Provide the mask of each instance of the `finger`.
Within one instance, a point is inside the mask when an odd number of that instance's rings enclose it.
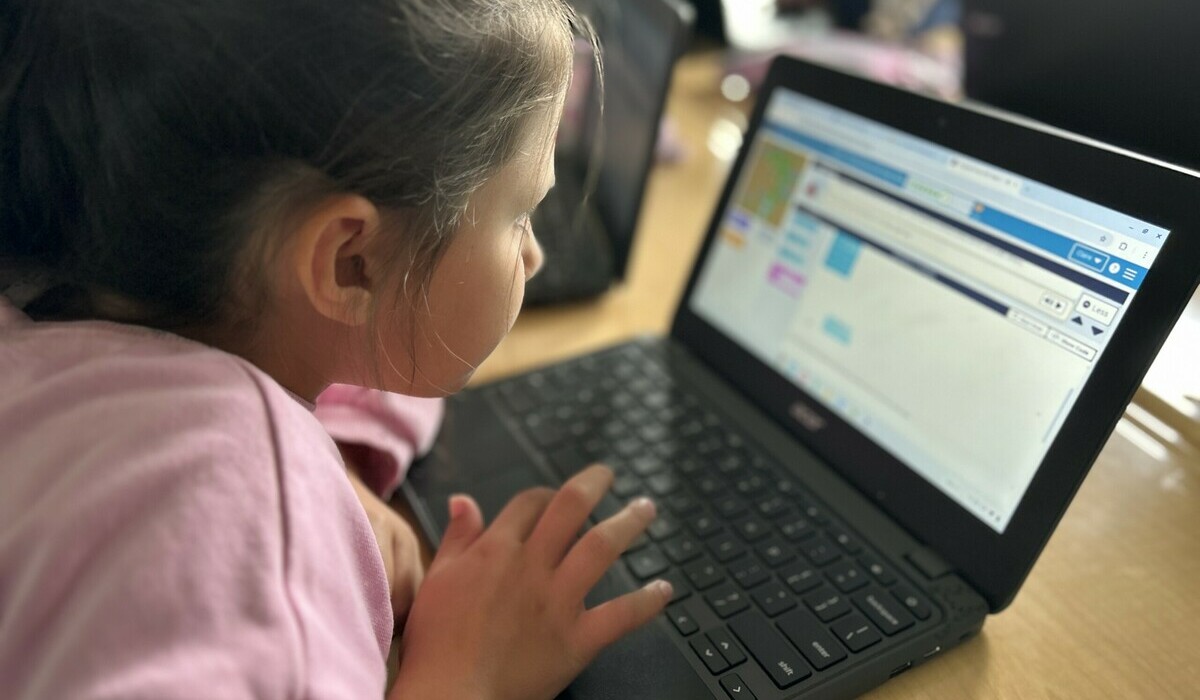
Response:
[[[584,613],[579,622],[577,644],[589,659],[617,640],[653,619],[661,613],[672,597],[673,591],[671,584],[663,580],[656,580],[639,589],[604,603]]]
[[[558,491],[542,516],[529,538],[528,543],[535,556],[540,556],[552,566],[557,566],[591,513],[612,484],[613,474],[609,468],[599,465],[594,465],[580,472],[567,481]]]
[[[489,532],[523,542],[527,539],[555,494],[554,490],[544,487],[538,487],[525,490],[514,496],[502,510],[490,527]]]
[[[448,503],[450,520],[430,568],[431,572],[439,563],[453,558],[469,547],[483,532],[483,518],[478,504],[470,496],[459,494],[451,496]]]
[[[656,515],[654,503],[647,498],[641,497],[633,500],[622,510],[589,530],[571,549],[563,560],[557,575],[561,586],[565,586],[565,593],[573,600],[581,600],[613,563],[646,528]]]

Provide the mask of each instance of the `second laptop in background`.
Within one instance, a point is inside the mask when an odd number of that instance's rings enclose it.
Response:
[[[659,127],[674,65],[686,42],[694,14],[690,5],[673,0],[578,0],[577,9],[591,20],[602,45],[604,64],[603,96],[596,80],[579,80],[586,85],[578,142],[567,146],[556,163],[556,186],[535,213],[532,224],[547,257],[543,272],[526,286],[526,303],[533,304],[571,300],[600,294],[625,276],[645,187],[653,161]]]

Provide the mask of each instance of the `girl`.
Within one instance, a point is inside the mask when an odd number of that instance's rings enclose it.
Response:
[[[524,283],[542,263],[528,215],[552,184],[553,142],[572,59],[571,13],[560,0],[1,0],[0,129],[0,253],[11,301],[0,303],[0,672],[8,698],[361,698],[381,695],[394,615],[405,620],[399,673],[390,698],[551,698],[603,648],[660,612],[672,593],[663,581],[586,611],[583,596],[655,515],[645,499],[575,538],[612,478],[603,467],[588,468],[560,489],[523,492],[486,528],[472,499],[455,496],[444,542],[406,612],[408,594],[422,578],[400,534],[389,583],[373,532],[333,443],[313,414],[314,401],[334,382],[434,398],[456,391],[509,330],[520,306]],[[396,396],[339,388],[319,408],[346,428],[348,414],[370,406],[376,422],[359,433],[396,442]],[[364,463],[380,463],[358,448],[347,448]]]

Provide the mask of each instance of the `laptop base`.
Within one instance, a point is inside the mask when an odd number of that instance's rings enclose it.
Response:
[[[855,696],[948,649],[978,631],[987,612],[986,603],[951,572],[931,582],[908,558],[921,548],[877,510],[679,348],[666,340],[634,342],[465,392],[449,400],[447,422],[432,453],[412,468],[403,490],[431,541],[436,543],[447,522],[445,502],[451,493],[464,492],[475,496],[489,521],[518,490],[536,485],[555,485],[588,462],[583,458],[573,467],[555,465],[554,458],[565,453],[554,426],[531,419],[542,429],[530,432],[527,423],[540,407],[554,405],[553,387],[567,386],[575,373],[616,380],[618,398],[628,395],[624,389],[644,384],[658,371],[699,399],[705,412],[719,413],[721,427],[709,426],[708,434],[728,429],[804,485],[808,504],[837,513],[817,526],[819,534],[796,541],[779,540],[797,556],[766,573],[769,581],[788,586],[787,572],[797,573],[793,562],[812,562],[811,549],[820,538],[843,531],[854,553],[837,549],[811,568],[827,578],[815,586],[799,583],[785,590],[782,613],[760,596],[768,582],[742,587],[729,578],[716,585],[679,577],[693,559],[659,574],[636,576],[645,562],[637,559],[639,552],[667,550],[680,536],[654,531],[648,544],[618,562],[589,598],[589,606],[629,590],[658,575],[675,577],[687,594],[669,608],[670,613],[602,655],[562,697],[577,698],[731,698],[727,685],[741,683],[760,700],[791,698],[843,698]],[[794,682],[758,659],[773,653],[770,644],[819,621],[810,633],[824,641],[825,653],[793,646],[781,650],[781,661],[803,678]],[[708,665],[703,656],[708,638],[723,642],[722,635],[747,658],[730,666]],[[839,642],[822,636],[836,629],[852,635],[859,628],[886,625],[891,615],[908,630],[884,630],[878,640]],[[839,591],[830,576],[856,570],[855,576],[875,576],[865,564],[877,564],[879,575],[889,577]],[[660,524],[678,520],[680,533],[693,526],[671,508],[679,505],[672,492],[654,496],[660,504]],[[928,607],[926,620],[909,619],[893,593],[910,592]],[[740,534],[729,541],[749,552],[742,560],[765,563],[767,538],[744,541]],[[643,483],[654,483],[665,491],[663,472],[655,468]],[[820,591],[832,592],[834,611],[812,597]],[[602,516],[620,503],[614,496],[597,509]],[[603,387],[584,384],[576,392],[603,394]],[[607,460],[618,464],[618,476],[627,472],[618,454]],[[740,608],[728,616],[717,611],[725,604]],[[618,446],[622,439],[613,435],[604,442]],[[708,547],[719,540],[694,537]],[[675,615],[691,618],[681,629]],[[695,434],[686,440],[696,445],[704,436]],[[811,521],[827,517],[812,510]],[[704,556],[717,558],[717,550],[709,549]],[[689,493],[700,479],[693,473]],[[811,659],[830,666],[815,669]],[[650,469],[644,459],[637,468]]]

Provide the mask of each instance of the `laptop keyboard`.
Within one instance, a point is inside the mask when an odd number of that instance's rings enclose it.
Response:
[[[738,672],[748,663],[758,663],[779,689],[790,688],[815,675],[839,667],[897,637],[913,633],[933,615],[932,605],[792,476],[758,450],[730,424],[671,378],[664,366],[665,345],[634,343],[495,384],[483,389],[516,416],[526,437],[540,448],[563,480],[588,464],[602,461],[617,474],[612,489],[592,516],[597,522],[619,511],[629,499],[645,493],[658,503],[659,516],[623,557],[628,569],[641,581],[664,577],[673,584],[675,594],[666,614],[674,628],[732,698],[755,697]],[[701,628],[701,619],[721,621]]]

